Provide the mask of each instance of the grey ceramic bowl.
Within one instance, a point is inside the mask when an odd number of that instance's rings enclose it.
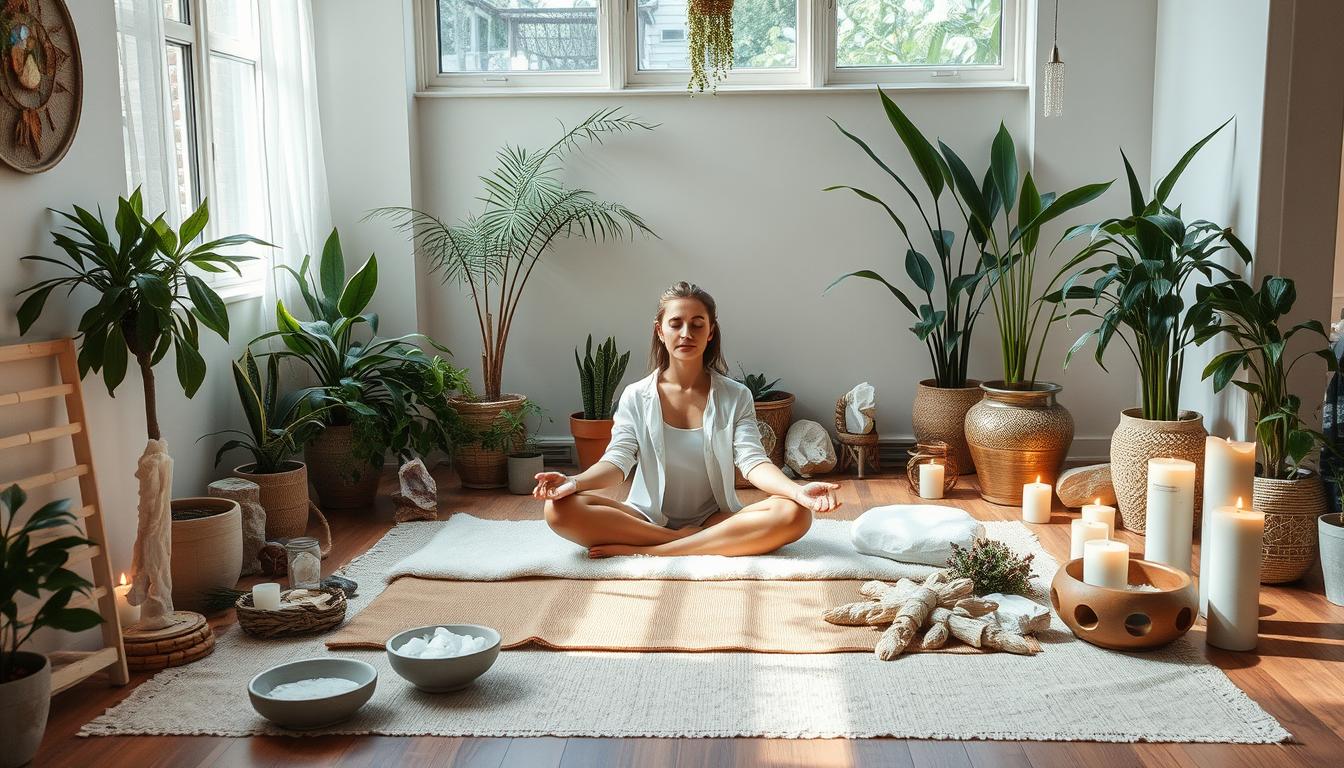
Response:
[[[249,683],[248,690],[251,703],[258,713],[282,727],[299,730],[319,728],[339,723],[353,716],[373,695],[377,680],[377,673],[374,667],[363,661],[339,657],[318,657],[277,665],[255,676]],[[293,700],[272,698],[266,694],[279,685],[313,678],[344,678],[358,683],[359,687],[347,692],[322,698]]]
[[[476,625],[455,624],[429,626],[406,630],[390,638],[385,645],[391,668],[421,691],[436,693],[458,690],[465,687],[490,668],[498,656],[502,639],[499,633],[492,628]],[[486,649],[462,656],[446,658],[421,658],[402,655],[398,651],[406,642],[415,637],[432,636],[437,626],[442,626],[455,634],[486,638],[490,644]]]

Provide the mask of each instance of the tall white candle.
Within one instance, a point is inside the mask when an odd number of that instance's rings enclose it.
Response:
[[[1102,504],[1099,498],[1092,504],[1083,505],[1081,519],[1087,521],[1103,523],[1107,529],[1106,538],[1114,538],[1116,507]]]
[[[1226,650],[1245,651],[1256,648],[1259,623],[1259,596],[1264,524],[1264,513],[1235,507],[1220,507],[1213,511],[1210,533],[1211,550],[1208,576],[1207,643]]]
[[[1085,542],[1093,540],[1105,540],[1109,538],[1106,525],[1101,522],[1076,519],[1071,522],[1071,559],[1083,558]]]
[[[1036,524],[1049,523],[1051,516],[1053,490],[1051,485],[1041,482],[1039,475],[1035,483],[1026,483],[1023,488],[1022,507],[1022,515],[1025,522]]]
[[[253,604],[256,609],[270,611],[279,610],[280,604],[280,587],[279,583],[261,583],[254,586],[252,592]]]
[[[1187,460],[1172,458],[1152,458],[1148,463],[1147,506],[1145,540],[1145,559],[1190,572],[1192,563],[1193,533],[1193,509],[1195,464]]]
[[[944,465],[934,462],[919,464],[919,494],[922,499],[942,499],[944,494],[945,470]]]
[[[1242,499],[1241,506],[1249,508],[1253,505],[1256,443],[1252,442],[1241,442],[1210,436],[1206,440],[1199,577],[1200,615],[1207,615],[1209,560],[1211,549],[1210,523],[1213,509],[1237,506],[1237,500]]]
[[[1097,539],[1084,542],[1083,548],[1084,572],[1084,582],[1090,585],[1120,589],[1124,589],[1128,583],[1128,570],[1129,550],[1127,545],[1121,542]]]
[[[123,631],[139,622],[140,618],[140,606],[129,604],[129,592],[132,586],[128,583],[125,573],[121,573],[120,584],[114,587],[114,600],[120,624]]]

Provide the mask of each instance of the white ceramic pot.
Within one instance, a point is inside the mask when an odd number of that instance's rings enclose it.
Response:
[[[507,463],[508,479],[507,485],[510,492],[514,494],[523,495],[530,494],[536,485],[535,475],[544,471],[544,461],[541,452],[537,451],[509,454]]]
[[[38,654],[21,651],[16,654],[15,662],[29,669],[41,665],[37,671],[11,682],[0,683],[0,746],[0,768],[16,768],[32,761],[40,746],[48,717],[51,689],[51,666],[47,657]]]
[[[1344,517],[1341,513],[1323,514],[1318,519],[1318,530],[1320,553],[1326,597],[1333,604],[1344,605]]]

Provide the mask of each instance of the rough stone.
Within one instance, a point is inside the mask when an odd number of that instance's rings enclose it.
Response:
[[[400,489],[392,495],[396,508],[394,518],[397,523],[418,520],[438,520],[437,486],[421,459],[417,458],[402,465],[398,472]]]
[[[1100,498],[1100,503],[1108,505],[1116,505],[1116,497],[1109,464],[1096,464],[1067,470],[1061,474],[1057,481],[1055,490],[1064,506],[1068,508],[1079,508]]]
[[[996,620],[1002,628],[1014,633],[1024,635],[1046,630],[1050,625],[1050,612],[1047,607],[1024,596],[1012,594],[993,593],[984,596],[984,599],[999,604],[994,613]]]
[[[320,586],[325,589],[328,588],[340,588],[345,595],[347,599],[356,596],[358,585],[355,581],[348,578],[336,575],[329,575],[321,580]]]
[[[265,543],[265,531],[266,513],[259,500],[260,488],[256,483],[242,478],[225,478],[210,483],[208,487],[208,495],[212,497],[227,498],[239,503],[242,513],[243,554],[241,575],[252,575],[262,572],[258,554]]]
[[[867,381],[857,385],[845,394],[845,431],[851,434],[867,434],[875,429],[876,401],[875,390]]]
[[[286,576],[288,571],[286,550],[284,544],[276,541],[267,541],[260,550],[259,558],[262,575],[273,577],[281,577]]]
[[[787,464],[802,477],[808,477],[814,474],[823,474],[832,470],[836,463],[836,454],[829,434],[824,426],[815,421],[801,420],[794,423],[787,432],[785,443],[785,459]]]

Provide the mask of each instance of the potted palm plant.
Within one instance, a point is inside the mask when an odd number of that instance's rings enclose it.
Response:
[[[1318,520],[1329,511],[1320,473],[1303,465],[1307,458],[1326,443],[1324,435],[1305,426],[1299,414],[1302,399],[1288,390],[1288,377],[1299,360],[1317,355],[1325,360],[1330,371],[1338,371],[1338,361],[1327,345],[1290,356],[1286,348],[1298,333],[1328,339],[1324,326],[1317,320],[1303,321],[1283,330],[1280,326],[1296,300],[1295,284],[1288,278],[1271,276],[1264,279],[1258,292],[1239,279],[1197,288],[1197,298],[1211,309],[1218,321],[1201,329],[1195,340],[1201,344],[1223,333],[1232,339],[1234,348],[1216,355],[1204,369],[1202,379],[1212,378],[1215,393],[1232,384],[1247,393],[1253,414],[1260,461],[1254,483],[1254,507],[1265,514],[1265,532],[1261,581],[1270,584],[1294,581],[1302,577],[1315,563]],[[1234,378],[1240,370],[1249,372],[1246,381]]]
[[[1181,409],[1179,401],[1185,350],[1216,322],[1210,306],[1197,295],[1192,302],[1182,298],[1182,291],[1198,275],[1236,280],[1241,276],[1218,261],[1219,254],[1229,249],[1244,263],[1250,263],[1251,254],[1231,230],[1201,219],[1187,224],[1168,200],[1177,180],[1201,148],[1221,130],[1221,126],[1192,146],[1157,184],[1152,198],[1146,201],[1133,169],[1122,153],[1130,194],[1130,215],[1074,228],[1065,234],[1065,239],[1087,236],[1090,241],[1061,270],[1072,272],[1048,299],[1058,304],[1083,304],[1068,316],[1094,318],[1099,324],[1081,334],[1067,353],[1065,366],[1089,341],[1095,339],[1095,359],[1104,369],[1103,356],[1113,340],[1119,337],[1136,363],[1141,377],[1142,407],[1123,410],[1110,446],[1111,474],[1124,527],[1143,533],[1146,526],[1147,460],[1160,456],[1184,459],[1195,463],[1195,523],[1200,523],[1205,432],[1200,413]],[[1106,257],[1099,262],[1073,271],[1092,256]]]
[[[17,523],[28,495],[15,484],[0,492],[0,506],[4,506],[4,522],[0,544],[0,615],[6,619],[0,629],[0,744],[4,745],[1,763],[11,767],[29,763],[40,747],[48,715],[51,692],[51,663],[45,655],[21,649],[43,627],[76,633],[96,626],[104,620],[98,613],[87,608],[69,607],[70,600],[77,594],[89,595],[93,584],[65,566],[71,549],[95,543],[80,536],[60,536],[33,543],[43,534],[77,522],[77,516],[70,510],[69,499],[54,501],[38,509],[21,524]],[[35,612],[20,609],[19,593],[43,597]]]
[[[389,218],[416,243],[422,253],[443,280],[465,286],[472,298],[481,335],[483,391],[479,397],[465,394],[451,401],[477,438],[455,448],[455,465],[464,487],[497,488],[507,484],[506,455],[517,446],[498,423],[501,411],[520,412],[527,401],[523,395],[503,392],[502,379],[505,353],[517,307],[535,265],[557,241],[572,236],[594,241],[653,233],[639,215],[620,204],[599,199],[593,192],[567,187],[560,178],[564,159],[572,152],[607,135],[655,128],[614,108],[595,112],[540,152],[507,145],[497,153],[497,168],[485,177],[484,211],[450,226],[431,214],[404,207],[378,209],[373,215]]]
[[[586,470],[599,460],[610,442],[617,389],[624,375],[631,352],[618,353],[614,336],[609,338],[598,347],[597,354],[593,354],[591,334],[586,341],[584,358],[579,359],[577,346],[574,351],[584,410],[570,414],[570,423],[580,471]]]

